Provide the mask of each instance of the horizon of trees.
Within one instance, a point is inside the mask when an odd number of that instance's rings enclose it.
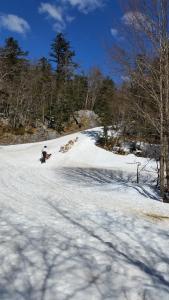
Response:
[[[4,45],[0,47],[0,116],[9,119],[9,123],[11,128],[25,127],[31,124],[36,124],[37,120],[43,123],[47,117],[50,125],[59,132],[63,131],[65,123],[72,117],[74,118],[74,112],[83,109],[96,111],[99,115],[101,119],[105,121],[107,117],[110,119],[112,114],[111,106],[115,95],[115,86],[113,80],[103,75],[101,71],[96,67],[91,68],[89,75],[79,71],[77,63],[75,61],[75,53],[71,48],[70,42],[68,42],[62,33],[58,33],[51,44],[51,49],[49,57],[42,57],[36,63],[28,59],[28,52],[22,50],[17,40],[12,37],[6,39]]]

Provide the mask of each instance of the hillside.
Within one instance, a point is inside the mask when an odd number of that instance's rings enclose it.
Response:
[[[132,155],[121,156],[104,150],[95,145],[95,139],[100,129],[96,128],[45,142],[8,146],[0,146],[1,171],[0,176],[0,256],[1,265],[0,274],[0,290],[1,300],[11,299],[23,300],[21,299],[62,300],[73,299],[77,300],[126,299],[134,300],[151,299],[156,300],[169,298],[169,262],[168,255],[169,241],[168,237],[169,221],[169,205],[161,202],[156,190],[149,187],[156,178],[155,163],[144,158],[139,158]],[[44,165],[39,162],[42,147],[46,144],[52,156]],[[78,138],[69,151],[63,153],[59,151],[61,146],[77,138]],[[140,184],[136,184],[136,168],[138,161],[143,168]]]

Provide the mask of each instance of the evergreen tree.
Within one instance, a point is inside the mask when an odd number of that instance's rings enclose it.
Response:
[[[5,45],[2,47],[0,47],[0,103],[2,114],[8,117],[10,113],[10,118],[12,119],[15,113],[14,112],[21,110],[18,104],[16,108],[16,102],[17,96],[20,97],[21,91],[21,84],[22,78],[26,77],[27,68],[28,64],[25,58],[27,52],[22,51],[17,41],[12,37],[10,37],[5,40]],[[12,124],[14,123],[12,120]]]
[[[33,67],[32,70],[32,75],[34,79],[32,84],[33,88],[33,96],[35,101],[34,106],[34,110],[38,111],[38,117],[44,122],[46,114],[47,116],[50,105],[51,93],[52,72],[51,66],[47,58],[43,57],[38,61],[38,62],[34,69]]]
[[[40,60],[39,58],[38,65],[38,70],[40,74],[41,80],[44,81],[48,81],[50,78],[52,74],[52,70],[51,65],[48,60],[47,58],[43,57]]]
[[[94,110],[100,117],[102,121],[103,125],[111,125],[112,123],[112,121],[115,110],[116,101],[114,101],[115,95],[115,86],[113,81],[109,78],[104,78],[99,94],[95,103]]]
[[[5,59],[7,63],[11,66],[13,66],[17,64],[17,63],[25,60],[25,56],[27,56],[28,52],[24,52],[20,47],[17,40],[16,40],[12,37],[10,37],[5,40],[5,46],[0,48],[0,59]]]
[[[56,69],[57,79],[59,80],[63,80],[68,79],[71,77],[73,69],[77,66],[73,61],[73,57],[75,56],[75,52],[71,50],[70,43],[70,42],[66,40],[62,33],[58,33],[56,37],[51,45],[51,49],[52,51],[50,55],[53,62],[56,63]]]

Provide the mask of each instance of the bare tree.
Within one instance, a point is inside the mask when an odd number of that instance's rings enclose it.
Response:
[[[88,88],[85,103],[85,109],[93,110],[95,102],[96,102],[97,97],[102,85],[103,80],[103,76],[101,72],[98,68],[94,67],[90,70],[88,77]]]
[[[168,130],[169,126],[169,73],[169,32],[168,28],[169,4],[168,0],[145,0],[141,1],[135,0],[128,0],[121,22],[127,33],[128,38],[124,46],[120,45],[113,47],[112,52],[112,56],[119,64],[124,73],[123,74],[128,77],[132,86],[139,87],[135,95],[134,104],[137,112],[145,118],[154,128],[159,135],[161,148],[160,155],[160,188],[162,197],[164,198],[165,190],[169,190],[169,134]]]

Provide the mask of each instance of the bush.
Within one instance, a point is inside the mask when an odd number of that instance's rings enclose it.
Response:
[[[11,130],[10,126],[5,126],[1,124],[0,125],[0,134],[1,138],[4,134],[11,132]]]
[[[117,154],[122,155],[126,155],[126,153],[124,149],[120,148],[119,149],[117,152]]]
[[[13,134],[18,135],[24,135],[25,133],[25,127],[21,126],[18,128],[14,128],[12,131]]]
[[[26,129],[26,133],[30,134],[30,135],[35,133],[36,129],[37,128],[28,127],[30,128]]]
[[[106,138],[103,136],[99,136],[99,137],[96,142],[96,145],[101,147],[107,150],[112,151],[113,151],[114,148],[121,148],[121,142],[119,138],[111,137]]]

